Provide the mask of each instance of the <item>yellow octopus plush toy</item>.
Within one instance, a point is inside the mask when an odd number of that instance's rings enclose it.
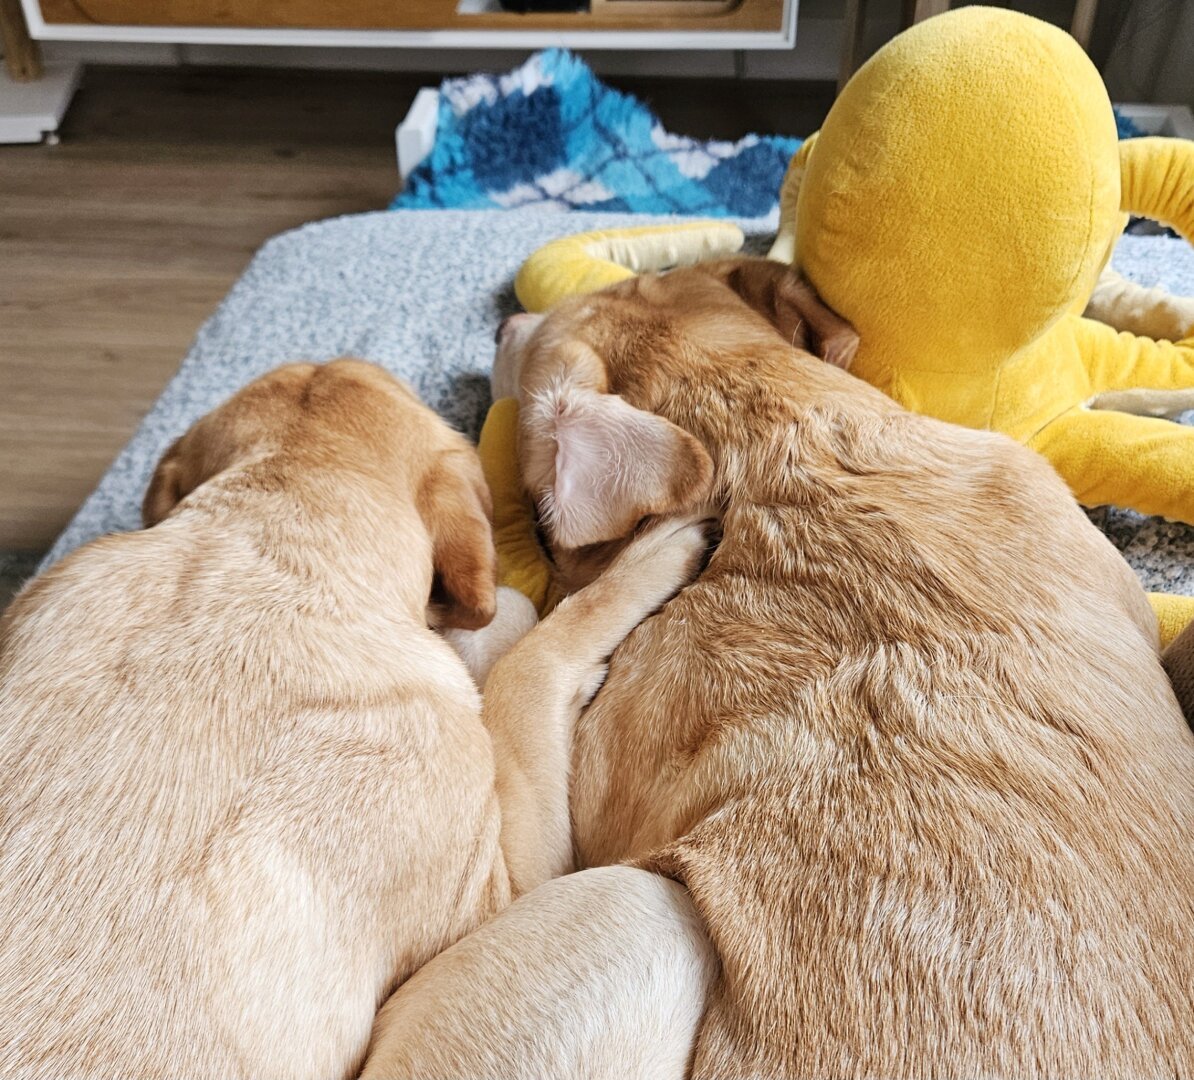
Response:
[[[993,8],[968,7],[930,19],[893,39],[857,72],[831,110],[821,131],[804,143],[786,177],[775,257],[794,262],[831,307],[854,324],[862,340],[850,370],[911,409],[961,424],[1005,432],[1046,456],[1085,505],[1111,504],[1194,524],[1194,430],[1162,418],[1194,406],[1194,327],[1189,304],[1128,287],[1128,303],[1142,299],[1150,310],[1131,313],[1125,325],[1170,326],[1174,341],[1138,337],[1082,316],[1130,211],[1162,221],[1194,239],[1194,143],[1154,137],[1119,143],[1111,104],[1096,69],[1067,33],[1027,16]],[[524,266],[515,287],[524,306],[538,312],[567,295],[602,287],[631,274],[735,250],[742,238],[731,225],[707,223],[571,237],[539,249]],[[1154,597],[1165,641],[1194,617],[1194,597]]]

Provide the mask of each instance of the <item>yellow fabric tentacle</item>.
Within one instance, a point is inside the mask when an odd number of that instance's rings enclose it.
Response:
[[[1170,594],[1150,593],[1148,598],[1157,617],[1160,637],[1160,645],[1162,649],[1169,645],[1190,623],[1194,622],[1194,597]]]
[[[1194,141],[1162,137],[1146,137],[1122,141],[1120,145],[1121,185],[1121,207],[1123,211],[1146,217],[1173,227],[1194,244]]]
[[[532,254],[523,265],[515,280],[515,292],[520,302],[528,312],[544,312],[563,299],[596,291],[641,273],[662,270],[734,253],[740,249],[745,240],[741,229],[729,222],[711,220],[593,232],[565,237],[549,243]]]
[[[552,584],[551,567],[544,556],[535,535],[533,508],[520,480],[517,455],[518,401],[513,398],[503,398],[493,404],[483,426],[478,443],[478,451],[493,503],[494,534],[498,557],[498,583],[514,588],[528,597],[542,616],[546,612]]]

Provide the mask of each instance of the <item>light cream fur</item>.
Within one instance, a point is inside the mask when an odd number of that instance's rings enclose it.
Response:
[[[537,887],[491,921],[425,966],[389,1000],[378,1018],[379,1042],[363,1073],[364,1080],[432,1080],[437,1077],[476,1080],[680,1080],[688,1075],[696,1032],[717,973],[716,959],[685,888],[658,875],[628,867],[608,867],[570,874]]]
[[[570,720],[618,641],[687,579],[705,543],[699,524],[647,532],[603,578],[560,608],[565,623],[583,613],[593,633],[579,637],[551,684],[533,686],[525,723],[489,734],[482,723],[480,697],[462,661],[427,623],[429,599],[438,624],[479,627],[493,615],[495,566],[484,483],[474,451],[399,384],[371,364],[340,362],[286,367],[256,382],[194,427],[164,458],[146,497],[147,530],[103,539],[74,553],[25,589],[0,622],[0,1077],[11,1078],[333,1078],[353,1075],[362,1062],[376,1009],[395,985],[495,911],[540,875],[547,837],[559,839],[557,779],[543,780],[536,756],[546,739],[570,740]],[[520,686],[526,664],[541,671],[535,636],[553,646],[552,617],[522,640],[507,670]]]
[[[464,663],[477,686],[484,686],[493,665],[538,623],[538,615],[534,606],[525,595],[507,586],[499,586],[497,590],[495,616],[487,626],[474,630],[450,628],[443,630],[443,635]]]

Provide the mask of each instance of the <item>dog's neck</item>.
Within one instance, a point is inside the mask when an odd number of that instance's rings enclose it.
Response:
[[[431,543],[415,509],[412,493],[347,467],[322,467],[292,460],[282,452],[232,467],[207,481],[187,497],[174,514],[252,550],[264,575],[283,579],[312,611],[334,617],[361,617],[380,611],[424,626],[432,578]]]
[[[904,413],[887,397],[837,369],[781,345],[790,369],[777,376],[773,365],[765,377],[753,378],[748,364],[734,369],[721,383],[695,380],[674,396],[658,411],[699,439],[714,461],[712,502],[723,509],[723,538],[718,559],[724,564],[731,559],[761,573],[787,564],[795,545],[810,541],[799,537],[802,524],[823,521],[853,475],[883,470],[882,448],[890,444],[883,431]]]

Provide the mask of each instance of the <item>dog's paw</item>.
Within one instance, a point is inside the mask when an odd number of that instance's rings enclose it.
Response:
[[[667,601],[697,576],[710,546],[716,523],[707,517],[693,515],[662,518],[645,527],[619,555],[609,570],[626,580],[646,605],[653,608]]]
[[[832,365],[848,371],[856,355],[860,341],[859,335],[851,326],[828,335],[820,341],[820,351],[823,361]]]
[[[483,687],[494,664],[517,644],[538,622],[537,612],[529,599],[512,588],[499,586],[496,596],[496,614],[487,626],[479,630],[448,629],[441,633],[462,659],[479,687]]]

